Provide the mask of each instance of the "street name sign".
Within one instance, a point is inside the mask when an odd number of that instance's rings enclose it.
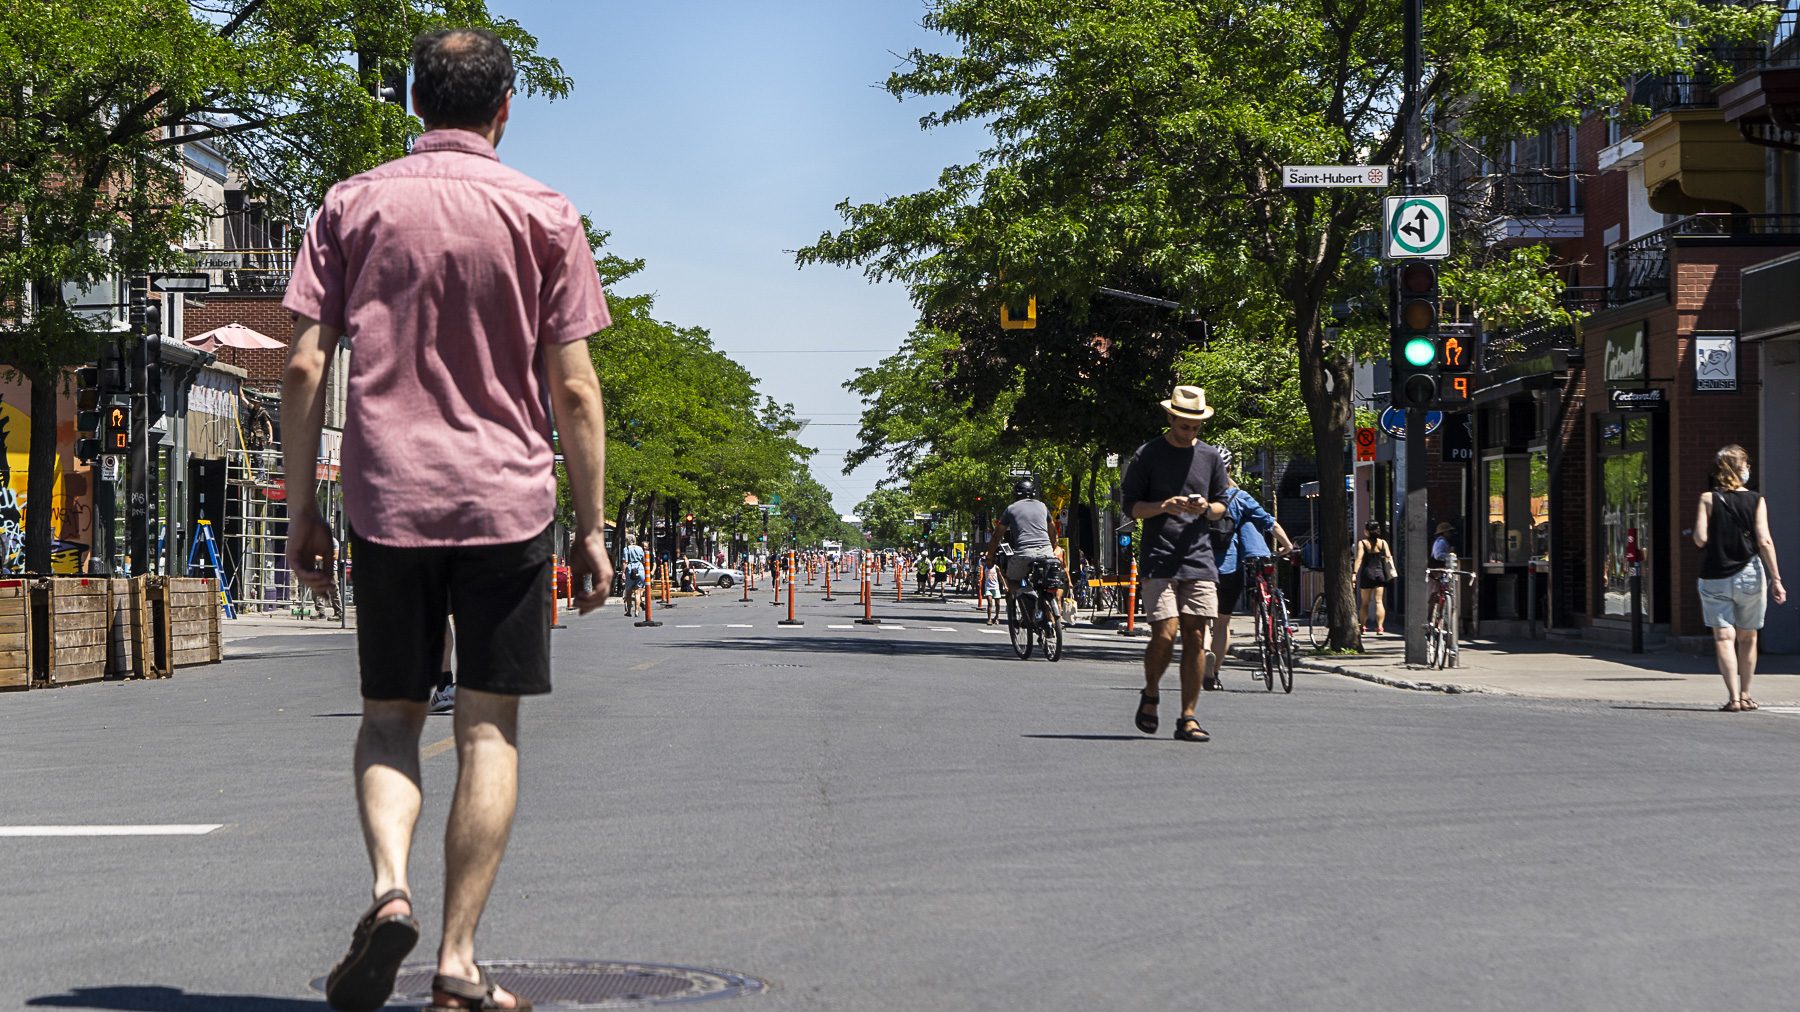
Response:
[[[1392,170],[1386,166],[1283,166],[1283,188],[1374,187],[1388,187],[1392,180]]]
[[[1443,259],[1449,256],[1448,199],[1445,195],[1410,195],[1384,198],[1385,258]]]

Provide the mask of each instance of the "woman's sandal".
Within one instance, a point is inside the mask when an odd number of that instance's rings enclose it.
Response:
[[[1205,742],[1210,741],[1210,736],[1199,724],[1196,718],[1191,716],[1182,716],[1178,722],[1174,734],[1174,739],[1193,742]]]
[[[1719,707],[1720,712],[1744,712],[1747,708],[1743,706],[1740,700],[1734,699]]]
[[[528,999],[514,993],[516,1005],[509,1007],[495,1004],[493,1000],[497,985],[492,980],[485,969],[478,966],[478,981],[469,981],[440,974],[434,975],[432,986],[434,993],[442,993],[472,1004],[448,1006],[435,1003],[425,1008],[422,1012],[464,1012],[468,1010],[530,1010],[535,1007]]]
[[[411,913],[411,901],[407,892],[395,889],[378,896],[355,928],[349,952],[330,973],[327,979],[326,997],[330,1008],[347,1012],[371,1012],[383,1006],[391,995],[399,968],[420,937],[420,926]],[[395,900],[407,900],[408,913],[377,917],[378,911]]]
[[[1160,700],[1160,696],[1151,696],[1141,690],[1139,703],[1135,718],[1135,725],[1143,733],[1147,735],[1156,733],[1159,727],[1159,720],[1156,710]],[[1151,708],[1146,712],[1145,706]]]
[[[1760,708],[1755,700],[1747,695],[1739,696],[1738,702],[1743,710],[1756,710]]]

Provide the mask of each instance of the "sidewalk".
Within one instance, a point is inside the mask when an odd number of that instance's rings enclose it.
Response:
[[[1485,692],[1558,699],[1670,704],[1688,708],[1716,708],[1725,702],[1725,688],[1712,657],[1665,651],[1635,655],[1573,640],[1479,640],[1462,642],[1460,666],[1442,669],[1409,668],[1404,662],[1404,642],[1398,634],[1380,637],[1365,632],[1363,655],[1318,656],[1303,641],[1300,647],[1300,668],[1332,672],[1398,688],[1448,692]],[[1761,657],[1750,694],[1762,705],[1800,705],[1800,658],[1790,654]],[[1244,652],[1250,633],[1249,620],[1240,618],[1233,626],[1233,654],[1254,661],[1254,651]]]
[[[341,627],[337,619],[329,616],[323,619],[297,618],[284,611],[280,612],[252,613],[240,612],[236,619],[220,617],[220,636],[225,645],[237,640],[276,635],[306,635],[355,631],[355,608],[350,608],[347,614],[347,625]]]

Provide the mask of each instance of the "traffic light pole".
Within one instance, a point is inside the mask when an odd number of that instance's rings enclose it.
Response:
[[[1402,604],[1404,609],[1405,661],[1410,665],[1423,665],[1427,662],[1426,634],[1429,503],[1427,490],[1426,409],[1409,405],[1405,413],[1405,516]],[[1403,178],[1407,193],[1418,193],[1420,184],[1418,160],[1421,143],[1419,92],[1422,69],[1422,0],[1403,0],[1404,69],[1403,94],[1404,135]]]
[[[127,465],[128,475],[126,524],[127,547],[131,557],[130,573],[134,577],[152,572],[150,553],[148,512],[149,500],[148,408],[147,385],[148,380],[147,357],[142,346],[143,342],[159,338],[145,331],[137,336],[139,346],[136,353],[129,357],[128,366],[132,372],[132,408],[130,445]]]

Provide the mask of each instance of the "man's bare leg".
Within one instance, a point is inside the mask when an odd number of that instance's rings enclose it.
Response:
[[[1223,658],[1228,652],[1230,631],[1231,615],[1222,614],[1208,621],[1210,626],[1205,651],[1205,664],[1204,675],[1206,684],[1218,684],[1219,680],[1218,674]]]
[[[426,704],[402,700],[364,700],[364,715],[355,746],[354,763],[359,814],[374,878],[372,895],[378,896],[395,889],[409,891],[407,872],[411,841],[421,807],[421,781],[419,741],[427,709]],[[405,900],[392,900],[378,912],[379,917],[412,912]]]
[[[519,697],[493,694],[459,687],[454,727],[459,762],[458,779],[446,829],[445,846],[446,881],[442,939],[438,957],[437,973],[469,982],[477,979],[473,938],[508,841],[517,798],[518,772],[517,724]],[[502,990],[495,993],[504,1008],[513,1004],[512,996]]]
[[[1182,705],[1182,717],[1194,716],[1202,688],[1202,676],[1205,666],[1205,634],[1210,618],[1183,614],[1179,618],[1182,641],[1182,654],[1180,662]]]
[[[1179,620],[1172,618],[1150,622],[1151,636],[1144,655],[1144,664],[1146,679],[1145,693],[1153,698],[1157,697],[1160,681],[1173,655],[1175,637]]]

